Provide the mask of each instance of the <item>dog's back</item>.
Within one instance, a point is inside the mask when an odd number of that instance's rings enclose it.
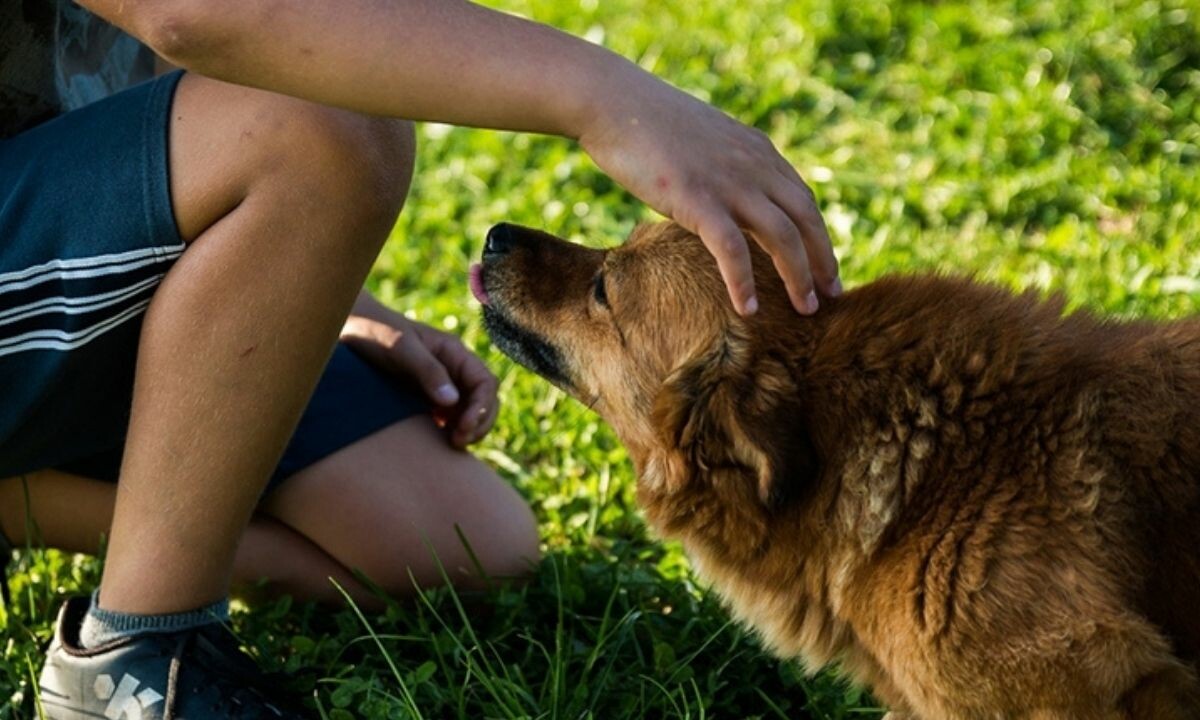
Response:
[[[847,404],[848,417],[885,418],[884,437],[905,437],[901,448],[861,446],[856,456],[873,459],[876,468],[840,470],[842,497],[864,497],[867,509],[846,512],[860,533],[876,508],[894,503],[897,511],[878,539],[882,560],[863,576],[915,598],[917,628],[905,654],[916,664],[934,656],[926,678],[952,667],[977,679],[1012,661],[1007,682],[1027,690],[1026,703],[1037,693],[1094,696],[1108,683],[1124,685],[1132,717],[1191,717],[1200,634],[1200,435],[1200,322],[1151,323],[1102,321],[1086,313],[1062,314],[1062,305],[958,280],[924,277],[884,279],[860,290],[839,307],[811,367],[830,376],[813,378],[815,384],[856,376],[861,400]],[[928,685],[929,697],[957,695],[967,705],[942,713],[955,717],[975,702],[996,708],[1000,702],[943,678]],[[889,616],[877,593],[860,595],[859,613],[892,624],[915,611],[900,601]],[[897,457],[894,496],[879,496],[878,464],[881,457]],[[863,437],[849,425],[834,435]],[[900,681],[920,695],[918,678]],[[1032,671],[1041,664],[1054,683]],[[877,478],[856,488],[857,476]],[[1103,706],[1078,706],[1084,715]]]
[[[1102,392],[1102,412],[1097,418],[1100,430],[1098,450],[1112,457],[1113,471],[1124,480],[1123,490],[1135,499],[1136,517],[1134,528],[1147,571],[1140,601],[1148,617],[1168,633],[1178,654],[1194,663],[1200,660],[1200,448],[1200,321],[1188,320],[1162,325],[1136,324],[1108,328],[1116,345],[1105,353],[1112,361]]]

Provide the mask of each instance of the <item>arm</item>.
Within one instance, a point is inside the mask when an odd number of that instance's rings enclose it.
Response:
[[[359,292],[351,311],[347,323],[347,327],[358,320],[364,320],[385,323],[391,323],[399,314],[376,300],[365,288]]]
[[[747,314],[756,308],[748,249],[741,228],[748,230],[772,257],[798,311],[816,310],[815,288],[837,295],[837,267],[825,227],[808,188],[762,133],[746,127],[608,51],[548,27],[457,0],[81,0],[84,5],[144,41],[167,60],[201,74],[367,113],[501,129],[550,133],[577,139],[602,169],[644,201],[700,236],[717,260],[736,307]]]
[[[84,0],[82,4],[143,41],[170,63],[221,80],[258,87],[365,113],[509,130],[541,132],[577,138],[592,105],[598,81],[614,74],[617,84],[659,82],[619,56],[554,29],[458,0]]]

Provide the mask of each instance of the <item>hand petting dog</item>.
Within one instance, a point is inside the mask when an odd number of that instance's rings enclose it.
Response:
[[[751,315],[759,308],[745,230],[770,257],[786,288],[792,305],[800,314],[812,314],[819,308],[818,294],[835,298],[842,290],[830,238],[810,188],[761,131],[747,126],[651,76],[628,79],[612,92],[579,138],[582,146],[603,170],[645,202],[698,236],[716,260],[733,304],[740,314]]]

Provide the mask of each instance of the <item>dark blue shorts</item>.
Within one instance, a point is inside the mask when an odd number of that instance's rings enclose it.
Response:
[[[127,428],[142,316],[159,283],[185,248],[177,232],[170,201],[167,153],[169,110],[180,73],[172,73],[69,113],[0,143],[0,478],[53,467],[115,482]],[[273,479],[273,484],[328,455],[394,422],[429,409],[420,392],[412,385],[381,374],[346,347],[338,345]]]

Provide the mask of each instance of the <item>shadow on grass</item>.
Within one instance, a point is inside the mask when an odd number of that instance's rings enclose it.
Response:
[[[281,601],[238,618],[238,631],[269,668],[293,673],[299,689],[312,693],[322,717],[337,720],[353,718],[818,718],[823,719],[880,717],[865,694],[846,686],[827,673],[809,679],[798,664],[767,657],[750,636],[732,624],[714,597],[685,578],[666,578],[644,545],[641,560],[618,559],[627,548],[583,548],[549,554],[528,584],[479,593],[458,593],[444,588],[420,592],[415,600],[386,599],[383,611],[366,615],[351,605],[336,611]]]

